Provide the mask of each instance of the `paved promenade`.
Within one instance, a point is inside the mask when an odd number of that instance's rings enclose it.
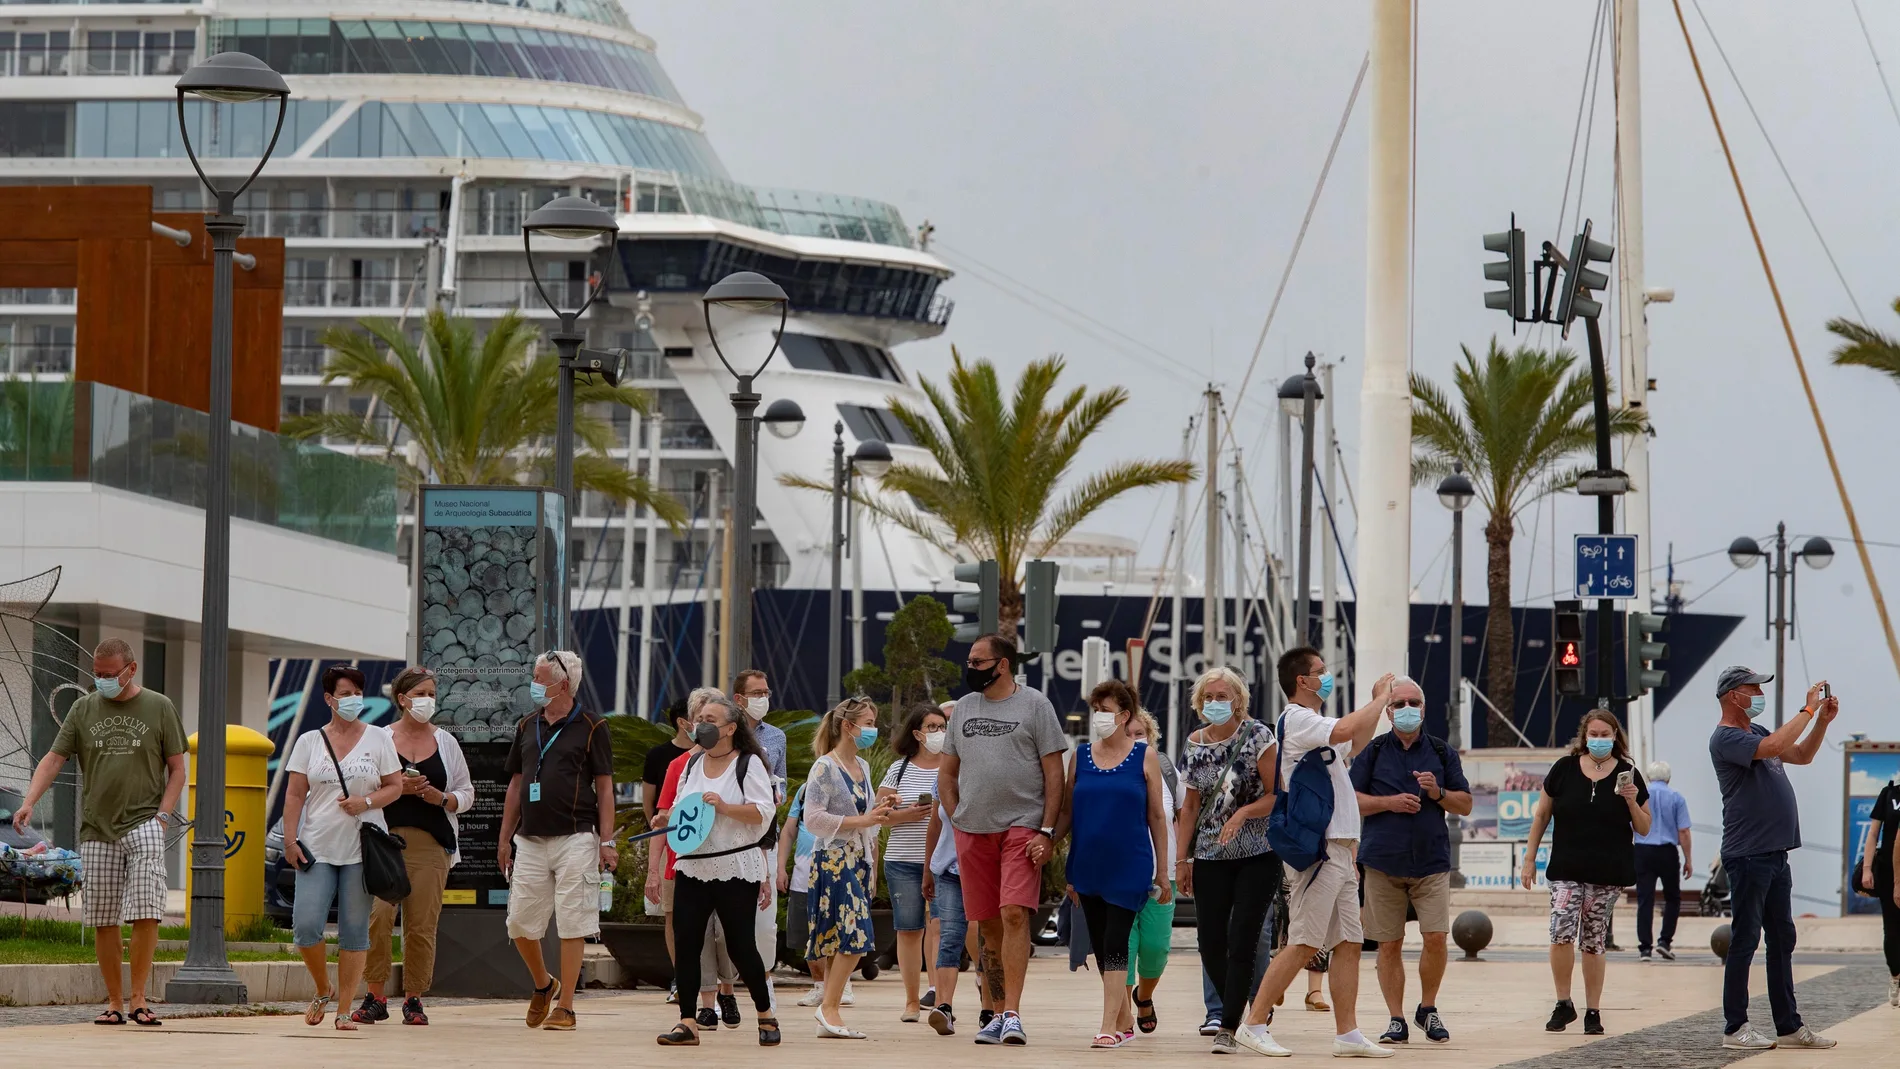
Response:
[[[1201,1017],[1196,961],[1177,950],[1158,996],[1161,1029],[1118,1051],[1088,1050],[1097,1022],[1100,992],[1093,973],[1069,973],[1060,959],[1048,955],[1033,962],[1025,1018],[1033,1044],[1026,1048],[975,1049],[969,1025],[951,1039],[897,1020],[903,991],[893,974],[856,985],[858,1001],[847,1019],[872,1037],[866,1042],[817,1040],[807,1011],[788,1005],[800,992],[788,983],[782,1018],[787,1042],[775,1053],[758,1049],[748,1004],[743,1028],[706,1035],[699,1050],[662,1050],[652,1041],[677,1015],[658,992],[592,992],[577,1004],[579,1027],[573,1034],[530,1032],[520,1024],[520,1004],[435,1002],[428,1029],[383,1024],[351,1034],[307,1027],[295,1016],[211,1017],[172,1020],[158,1029],[92,1027],[86,1007],[0,1009],[0,1037],[9,1049],[78,1065],[157,1067],[439,1065],[481,1069],[552,1061],[564,1065],[719,1065],[813,1069],[961,1067],[993,1063],[1027,1066],[1093,1066],[1163,1056],[1174,1062],[1207,1057],[1207,1041],[1192,1032]],[[1603,1009],[1609,1036],[1587,1041],[1577,1026],[1555,1036],[1541,1030],[1551,1004],[1548,969],[1536,961],[1452,962],[1440,1004],[1455,1039],[1440,1047],[1415,1039],[1393,1062],[1470,1069],[1587,1069],[1717,1067],[1744,1059],[1718,1048],[1720,971],[1713,963],[1639,964],[1629,955],[1613,956]],[[1796,966],[1803,1013],[1842,1042],[1834,1052],[1768,1052],[1759,1064],[1780,1069],[1891,1065],[1900,1060],[1900,1011],[1886,1006],[1883,969],[1859,964]],[[1282,1010],[1274,1032],[1303,1061],[1329,1052],[1331,1017],[1291,1008]],[[1369,1033],[1382,1029],[1386,1017],[1368,960],[1362,979],[1361,1023]]]

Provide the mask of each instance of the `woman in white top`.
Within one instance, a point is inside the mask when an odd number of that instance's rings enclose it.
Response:
[[[848,699],[826,713],[819,724],[814,742],[816,758],[807,778],[803,822],[815,838],[811,887],[807,899],[810,930],[806,958],[827,958],[824,999],[816,1014],[818,1038],[865,1039],[865,1034],[844,1027],[840,1007],[845,984],[860,958],[875,947],[870,912],[875,883],[872,861],[879,828],[892,820],[893,798],[873,800],[869,764],[859,753],[873,745],[878,735],[876,706],[866,699]]]
[[[401,794],[401,765],[388,731],[362,724],[365,678],[359,669],[338,663],[325,670],[322,679],[325,698],[333,713],[329,724],[299,736],[289,756],[284,815],[285,859],[297,869],[293,907],[294,938],[318,993],[306,1009],[306,1024],[320,1025],[330,1003],[348,1004],[362,976],[369,944],[370,899],[363,878],[360,827],[365,822],[387,827],[381,810]],[[337,991],[330,990],[324,929],[333,901],[337,912],[339,960]],[[356,1030],[357,1025],[340,1011],[334,1021],[337,1030]]]
[[[883,857],[887,893],[892,905],[898,957],[907,996],[901,1021],[919,1021],[921,975],[926,952],[934,959],[937,928],[934,905],[928,908],[922,889],[927,850],[929,823],[942,756],[924,746],[927,735],[945,732],[948,720],[935,703],[914,704],[892,741],[892,748],[901,758],[890,766],[877,792],[878,800],[890,799],[894,808]]]
[[[403,772],[401,795],[391,803],[385,815],[391,831],[404,840],[403,858],[412,893],[401,903],[402,919],[404,1001],[401,1008],[404,1025],[428,1025],[420,997],[432,986],[438,921],[449,871],[458,861],[458,817],[474,803],[475,793],[467,763],[455,737],[430,723],[436,711],[437,683],[433,670],[413,665],[397,676],[390,691],[400,717],[389,729]],[[391,971],[391,937],[397,906],[380,898],[373,900],[369,932],[370,946],[365,975],[367,991],[361,1006],[350,1016],[358,1023],[375,1023],[389,1018],[384,989]]]
[[[773,827],[776,805],[772,776],[763,750],[753,734],[751,722],[728,697],[709,698],[694,715],[694,739],[700,751],[688,759],[669,818],[676,819],[687,809],[689,796],[696,794],[717,813],[709,835],[699,847],[676,862],[674,905],[676,984],[681,993],[696,991],[700,984],[700,957],[710,921],[716,914],[727,932],[750,932],[762,895],[769,894],[770,867],[761,840]],[[760,1046],[775,1046],[781,1041],[766,970],[755,940],[729,939],[727,950],[755,1003]],[[657,1039],[665,1046],[698,1045],[699,1037],[690,997],[679,999],[680,1023]]]

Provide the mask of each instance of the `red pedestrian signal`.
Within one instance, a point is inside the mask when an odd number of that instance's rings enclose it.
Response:
[[[1560,645],[1559,666],[1566,668],[1581,668],[1582,660],[1579,645],[1576,641],[1566,641]]]
[[[1554,611],[1554,630],[1556,662],[1553,668],[1554,683],[1558,694],[1566,696],[1579,696],[1585,693],[1583,674],[1584,652],[1583,646],[1584,616],[1579,602],[1559,602]]]

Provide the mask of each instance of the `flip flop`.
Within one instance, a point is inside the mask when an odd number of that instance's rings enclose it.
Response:
[[[1112,1049],[1121,1046],[1125,1041],[1119,1033],[1100,1033],[1095,1036],[1091,1045],[1092,1049]]]
[[[133,1010],[130,1015],[130,1019],[137,1025],[150,1027],[162,1025],[162,1021],[147,1007],[142,1006]]]
[[[118,1026],[126,1023],[126,1017],[122,1011],[108,1009],[99,1014],[92,1023],[96,1025],[113,1026]]]

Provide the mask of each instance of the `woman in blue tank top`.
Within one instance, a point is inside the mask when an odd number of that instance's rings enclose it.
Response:
[[[1110,701],[1098,703],[1090,715],[1090,742],[1079,745],[1072,753],[1056,839],[1072,833],[1067,864],[1068,893],[1086,919],[1104,989],[1103,1024],[1092,1045],[1098,1048],[1117,1047],[1133,1036],[1116,1031],[1129,995],[1125,982],[1130,936],[1136,915],[1152,896],[1164,903],[1172,900],[1172,886],[1167,876],[1168,836],[1163,775],[1155,749],[1129,736],[1130,709]]]

